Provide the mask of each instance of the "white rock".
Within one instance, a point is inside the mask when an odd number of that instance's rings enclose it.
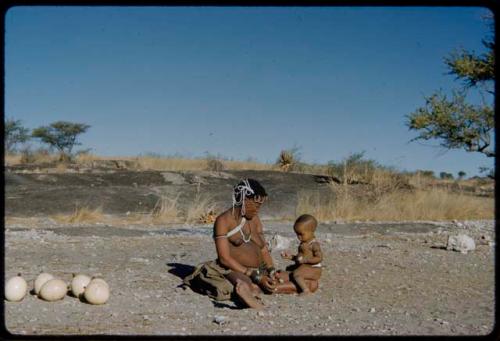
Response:
[[[268,245],[268,247],[270,251],[275,250],[284,250],[290,247],[292,239],[290,238],[276,234],[269,240]]]
[[[227,322],[226,317],[224,316],[219,315],[215,315],[213,321],[218,324],[221,325]]]
[[[447,245],[446,249],[460,252],[466,255],[468,251],[472,251],[475,250],[475,244],[474,240],[470,237],[464,234],[458,234],[460,235],[455,235],[449,236]]]

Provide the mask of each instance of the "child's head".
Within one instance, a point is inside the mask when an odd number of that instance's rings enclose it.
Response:
[[[297,218],[294,225],[294,230],[297,235],[297,238],[302,242],[306,242],[315,238],[314,233],[316,229],[317,225],[317,220],[313,216],[308,214],[304,214]]]

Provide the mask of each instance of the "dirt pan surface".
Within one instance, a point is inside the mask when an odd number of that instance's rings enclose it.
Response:
[[[321,224],[316,232],[324,253],[325,265],[318,292],[305,298],[292,295],[263,295],[265,310],[243,309],[232,301],[217,302],[181,287],[182,278],[198,263],[216,258],[210,226],[146,227],[134,226],[122,227],[99,225],[78,226],[58,225],[49,221],[30,220],[30,222],[7,225],[5,233],[5,278],[21,272],[32,289],[34,278],[42,271],[49,272],[69,282],[72,272],[103,276],[111,287],[111,297],[106,304],[99,306],[90,305],[69,296],[58,302],[48,303],[30,294],[18,303],[4,302],[5,325],[12,334],[33,335],[89,334],[134,335],[480,335],[490,334],[494,326],[494,243],[484,241],[495,240],[493,221],[450,223],[421,223]],[[464,233],[475,239],[476,249],[466,254],[445,250],[448,235]],[[290,223],[267,221],[265,227],[268,240],[276,233],[291,243],[289,249],[295,252],[297,243],[293,236]],[[278,267],[283,268],[288,264],[279,257],[280,250],[276,248],[271,252]]]

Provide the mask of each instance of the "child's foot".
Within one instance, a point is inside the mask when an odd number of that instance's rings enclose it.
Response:
[[[236,282],[235,290],[237,294],[248,306],[248,307],[256,309],[260,309],[264,308],[264,305],[256,298],[252,292],[252,290],[244,283],[240,280],[238,279]]]
[[[297,295],[299,296],[306,296],[311,294],[311,291],[309,289],[305,289],[307,290],[304,290]]]

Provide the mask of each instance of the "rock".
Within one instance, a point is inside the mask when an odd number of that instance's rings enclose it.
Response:
[[[474,240],[470,237],[464,234],[461,234],[453,236],[449,236],[448,241],[446,248],[447,250],[451,250],[460,252],[466,255],[468,251],[472,251],[475,250],[475,244]]]
[[[183,175],[173,172],[162,172],[161,174],[166,182],[168,182],[174,185],[181,185],[186,183],[186,181]]]
[[[490,245],[491,242],[492,244],[492,240],[490,236],[486,235],[481,235],[479,242],[482,245]]]
[[[227,320],[225,316],[217,315],[215,315],[214,318],[213,322],[218,323],[216,324],[222,325],[228,322],[227,321]]]
[[[375,308],[371,307],[373,308],[370,308],[369,312],[372,313],[374,313],[376,311]]]

